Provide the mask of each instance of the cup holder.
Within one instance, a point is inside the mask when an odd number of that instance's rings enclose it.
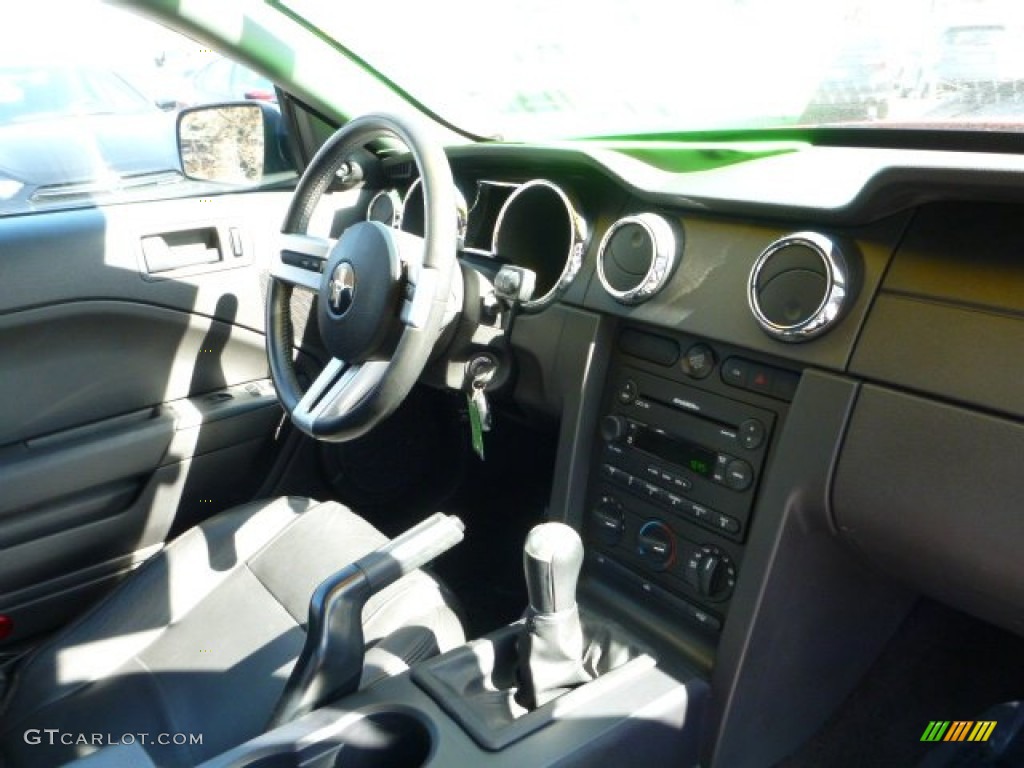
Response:
[[[426,725],[417,718],[405,712],[383,711],[370,714],[345,728],[338,737],[343,745],[333,764],[335,768],[379,768],[384,765],[393,768],[419,768],[425,764],[431,752],[432,740]]]
[[[429,729],[420,717],[408,711],[391,709],[368,712],[345,726],[322,741],[304,746],[296,751],[274,752],[232,763],[233,768],[382,768],[420,768],[425,765],[431,753],[433,740]]]

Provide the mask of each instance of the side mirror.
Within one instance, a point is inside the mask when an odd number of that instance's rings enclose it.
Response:
[[[283,123],[279,110],[273,105],[248,102],[205,105],[184,109],[179,112],[177,123],[178,146],[184,175],[190,179],[248,186],[260,183],[266,175],[294,169],[294,163],[287,157],[283,135]]]

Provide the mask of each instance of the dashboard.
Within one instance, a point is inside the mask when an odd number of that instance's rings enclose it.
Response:
[[[454,177],[464,199],[461,263],[492,280],[506,263],[532,271],[537,283],[510,335],[520,372],[514,383],[516,406],[545,412],[560,421],[558,464],[550,509],[582,530],[588,551],[585,585],[595,601],[674,648],[675,658],[712,678],[718,764],[743,765],[751,733],[783,753],[851,688],[920,593],[1024,635],[1024,586],[1018,553],[1024,534],[1024,482],[1014,460],[1024,444],[1021,344],[1024,340],[1024,267],[1018,247],[1024,223],[1024,157],[991,153],[805,146],[751,156],[719,146],[678,149],[655,158],[612,147],[478,145],[449,149]],[[390,200],[378,219],[416,232],[420,199],[409,162],[396,158],[384,166],[390,182],[375,200]],[[787,712],[772,729],[758,713],[776,705],[783,690]],[[844,669],[819,685],[816,670],[840,659]]]

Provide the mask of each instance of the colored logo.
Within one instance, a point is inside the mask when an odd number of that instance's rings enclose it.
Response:
[[[986,742],[990,737],[998,722],[994,721],[931,721],[926,728],[920,740],[924,742],[935,742],[939,741],[956,742],[970,741],[977,742]]]

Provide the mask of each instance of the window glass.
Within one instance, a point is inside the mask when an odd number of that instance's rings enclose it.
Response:
[[[199,69],[193,83],[203,95],[202,101],[212,100],[216,95],[223,94],[228,97],[231,87],[230,83],[231,67],[230,62],[225,59],[218,59],[207,64]]]
[[[642,139],[668,133],[805,126],[974,131],[1024,132],[1024,3],[1019,0],[715,0],[701,3],[660,0],[512,0],[499,6],[477,0],[392,0],[387,7],[393,22],[385,34],[368,34],[366,25],[353,24],[350,3],[319,0],[280,0],[283,4],[453,124],[477,134],[518,140],[625,135]],[[457,44],[438,46],[436,37],[422,32],[440,23],[458,30]]]
[[[278,130],[282,131],[273,83],[199,44],[147,20],[94,0],[37,0],[4,20],[4,42],[0,49],[0,216],[143,199],[209,194],[219,188],[185,178],[178,150],[177,120],[180,109],[208,103],[245,100],[250,83],[255,97],[267,103]],[[102,30],[102,34],[81,34],[83,29]],[[276,146],[287,146],[282,135]],[[276,157],[274,171],[283,166]]]

